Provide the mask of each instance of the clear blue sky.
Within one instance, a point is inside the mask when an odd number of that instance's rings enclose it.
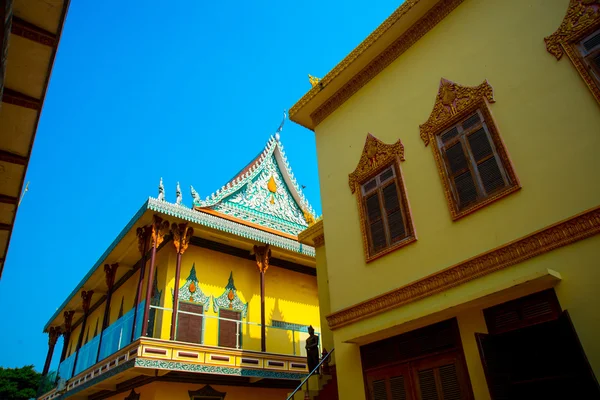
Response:
[[[47,335],[41,332],[45,323],[148,197],[156,195],[159,178],[163,176],[168,200],[174,200],[176,182],[180,180],[185,203],[190,204],[189,185],[193,185],[203,198],[221,186],[257,154],[280,124],[283,109],[291,107],[310,87],[307,74],[323,77],[401,4],[401,0],[355,1],[351,0],[271,1],[189,1],[160,2],[72,1],[61,40],[26,178],[31,184],[19,210],[0,287],[0,344],[0,366],[11,367],[33,364],[41,371],[47,350]],[[287,120],[282,137],[289,161],[312,206],[321,213],[314,133]],[[59,339],[51,368],[56,369],[62,345]]]

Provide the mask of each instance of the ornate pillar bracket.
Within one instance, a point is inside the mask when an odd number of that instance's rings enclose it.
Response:
[[[64,334],[70,334],[72,330],[72,323],[75,312],[75,311],[70,310],[72,311],[64,311],[63,315],[64,319],[64,326],[65,326],[64,330]]]
[[[90,308],[92,296],[93,296],[94,292],[93,290],[89,291],[83,291],[81,292],[81,296],[83,300],[82,306],[84,314],[87,316],[88,313]]]
[[[58,339],[58,338],[62,332],[60,327],[50,327],[48,332],[49,336],[49,338],[48,342],[49,346],[53,347],[55,346]]]
[[[269,266],[271,254],[270,244],[268,244],[264,246],[259,246],[255,245],[254,250],[256,261],[259,272],[264,273],[266,272]]]
[[[158,248],[163,241],[165,236],[169,231],[170,226],[168,221],[164,220],[158,215],[153,215],[153,221],[151,227],[151,234],[150,238],[151,242],[151,246],[154,248]]]
[[[105,274],[105,278],[109,293],[113,291],[112,290],[114,286],[117,268],[119,267],[119,263],[115,263],[110,265],[105,263],[104,268]]]
[[[173,310],[171,324],[170,339],[175,340],[178,309],[179,282],[180,280],[181,260],[182,256],[187,249],[192,236],[193,236],[193,228],[189,227],[187,223],[178,224],[174,223],[171,226],[171,232],[173,239],[173,243],[176,249],[177,255],[173,294]]]
[[[148,241],[150,237],[152,231],[151,230],[151,226],[143,226],[145,227],[141,227],[137,228],[136,233],[138,240],[138,249],[142,257],[146,255],[148,248]]]
[[[190,240],[193,234],[193,228],[189,227],[187,223],[183,223],[179,224],[173,223],[171,227],[171,233],[173,236],[173,241],[177,254],[183,254],[187,249],[189,245]]]

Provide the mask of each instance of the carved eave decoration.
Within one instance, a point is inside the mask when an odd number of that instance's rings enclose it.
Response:
[[[479,85],[474,87],[462,86],[446,79],[442,78],[438,90],[433,109],[428,120],[423,124],[419,126],[420,130],[420,135],[426,146],[434,139],[435,135],[439,133],[469,113],[474,111],[479,106],[486,103],[495,103],[492,86],[486,81]]]
[[[369,133],[367,136],[363,150],[358,164],[355,170],[349,174],[349,184],[351,192],[354,193],[359,188],[360,184],[377,172],[381,168],[395,161],[404,161],[404,147],[400,140],[393,144],[386,144],[379,140]]]
[[[547,51],[560,60],[565,52],[566,53],[594,95],[597,101],[600,102],[600,89],[584,64],[576,47],[577,43],[583,39],[589,34],[600,27],[600,0],[571,0],[568,7],[566,14],[560,26],[554,33],[544,39]]]
[[[204,294],[200,287],[198,279],[196,274],[195,263],[193,263],[190,273],[187,279],[185,284],[179,289],[178,296],[179,301],[185,301],[194,303],[202,305],[205,310],[208,309],[210,301],[210,296]]]
[[[243,303],[237,294],[237,290],[235,286],[233,276],[231,271],[228,283],[222,295],[216,298],[213,295],[213,310],[216,314],[222,308],[240,312],[242,319],[246,317],[248,309],[248,303]]]
[[[220,392],[216,390],[209,385],[207,385],[195,391],[188,391],[191,400],[198,399],[208,398],[213,399],[217,398],[222,400],[225,399],[226,393],[224,392]]]

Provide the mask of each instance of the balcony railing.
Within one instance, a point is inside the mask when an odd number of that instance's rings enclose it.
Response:
[[[257,323],[205,314],[178,310],[177,326],[175,340],[181,342],[232,349],[261,352],[261,324]],[[76,376],[101,361],[106,359],[130,344],[133,325],[134,310],[133,308],[108,327],[102,333],[102,341],[100,346],[100,335],[96,336],[79,349],[75,371]],[[306,351],[304,345],[308,334],[305,329],[294,327],[265,326],[266,340],[266,349],[268,353],[295,356],[306,356]],[[146,337],[165,340],[170,340],[171,325],[173,309],[151,305],[148,318],[148,331]],[[73,364],[77,353],[73,353],[58,366],[59,378],[66,381],[73,377]],[[145,301],[138,306],[135,326],[136,330],[132,340],[138,339],[141,335]],[[190,316],[184,321],[180,320],[183,315]],[[188,325],[187,329],[179,326],[180,323]],[[98,354],[98,345],[101,349]]]

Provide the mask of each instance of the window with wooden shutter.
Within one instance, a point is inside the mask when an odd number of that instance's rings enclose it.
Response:
[[[417,396],[417,400],[462,400],[471,398],[471,391],[468,382],[468,377],[457,355],[455,354],[442,354],[411,363]]]
[[[176,340],[184,342],[202,344],[203,307],[202,305],[185,302],[180,302],[179,307],[179,311],[177,321],[177,325]]]
[[[459,218],[484,204],[517,188],[518,183],[509,163],[502,161],[507,159],[501,140],[493,135],[492,122],[485,109],[477,109],[457,124],[437,135],[437,142],[444,168],[448,186],[452,194],[452,202],[451,207],[454,219]]]
[[[364,230],[368,244],[368,254],[367,261],[411,242],[415,239],[410,215],[408,211],[406,196],[397,164],[386,165],[379,173],[361,184],[361,202]]]
[[[579,45],[579,49],[586,67],[594,80],[596,85],[600,88],[600,29],[598,29],[582,40]]]
[[[219,346],[224,347],[236,348],[241,347],[241,341],[242,337],[241,324],[234,321],[241,321],[241,312],[224,309],[220,309],[219,312],[219,334],[218,339]]]
[[[413,400],[412,394],[410,372],[408,364],[402,364],[369,372],[367,380],[368,390],[370,394],[370,400]]]

